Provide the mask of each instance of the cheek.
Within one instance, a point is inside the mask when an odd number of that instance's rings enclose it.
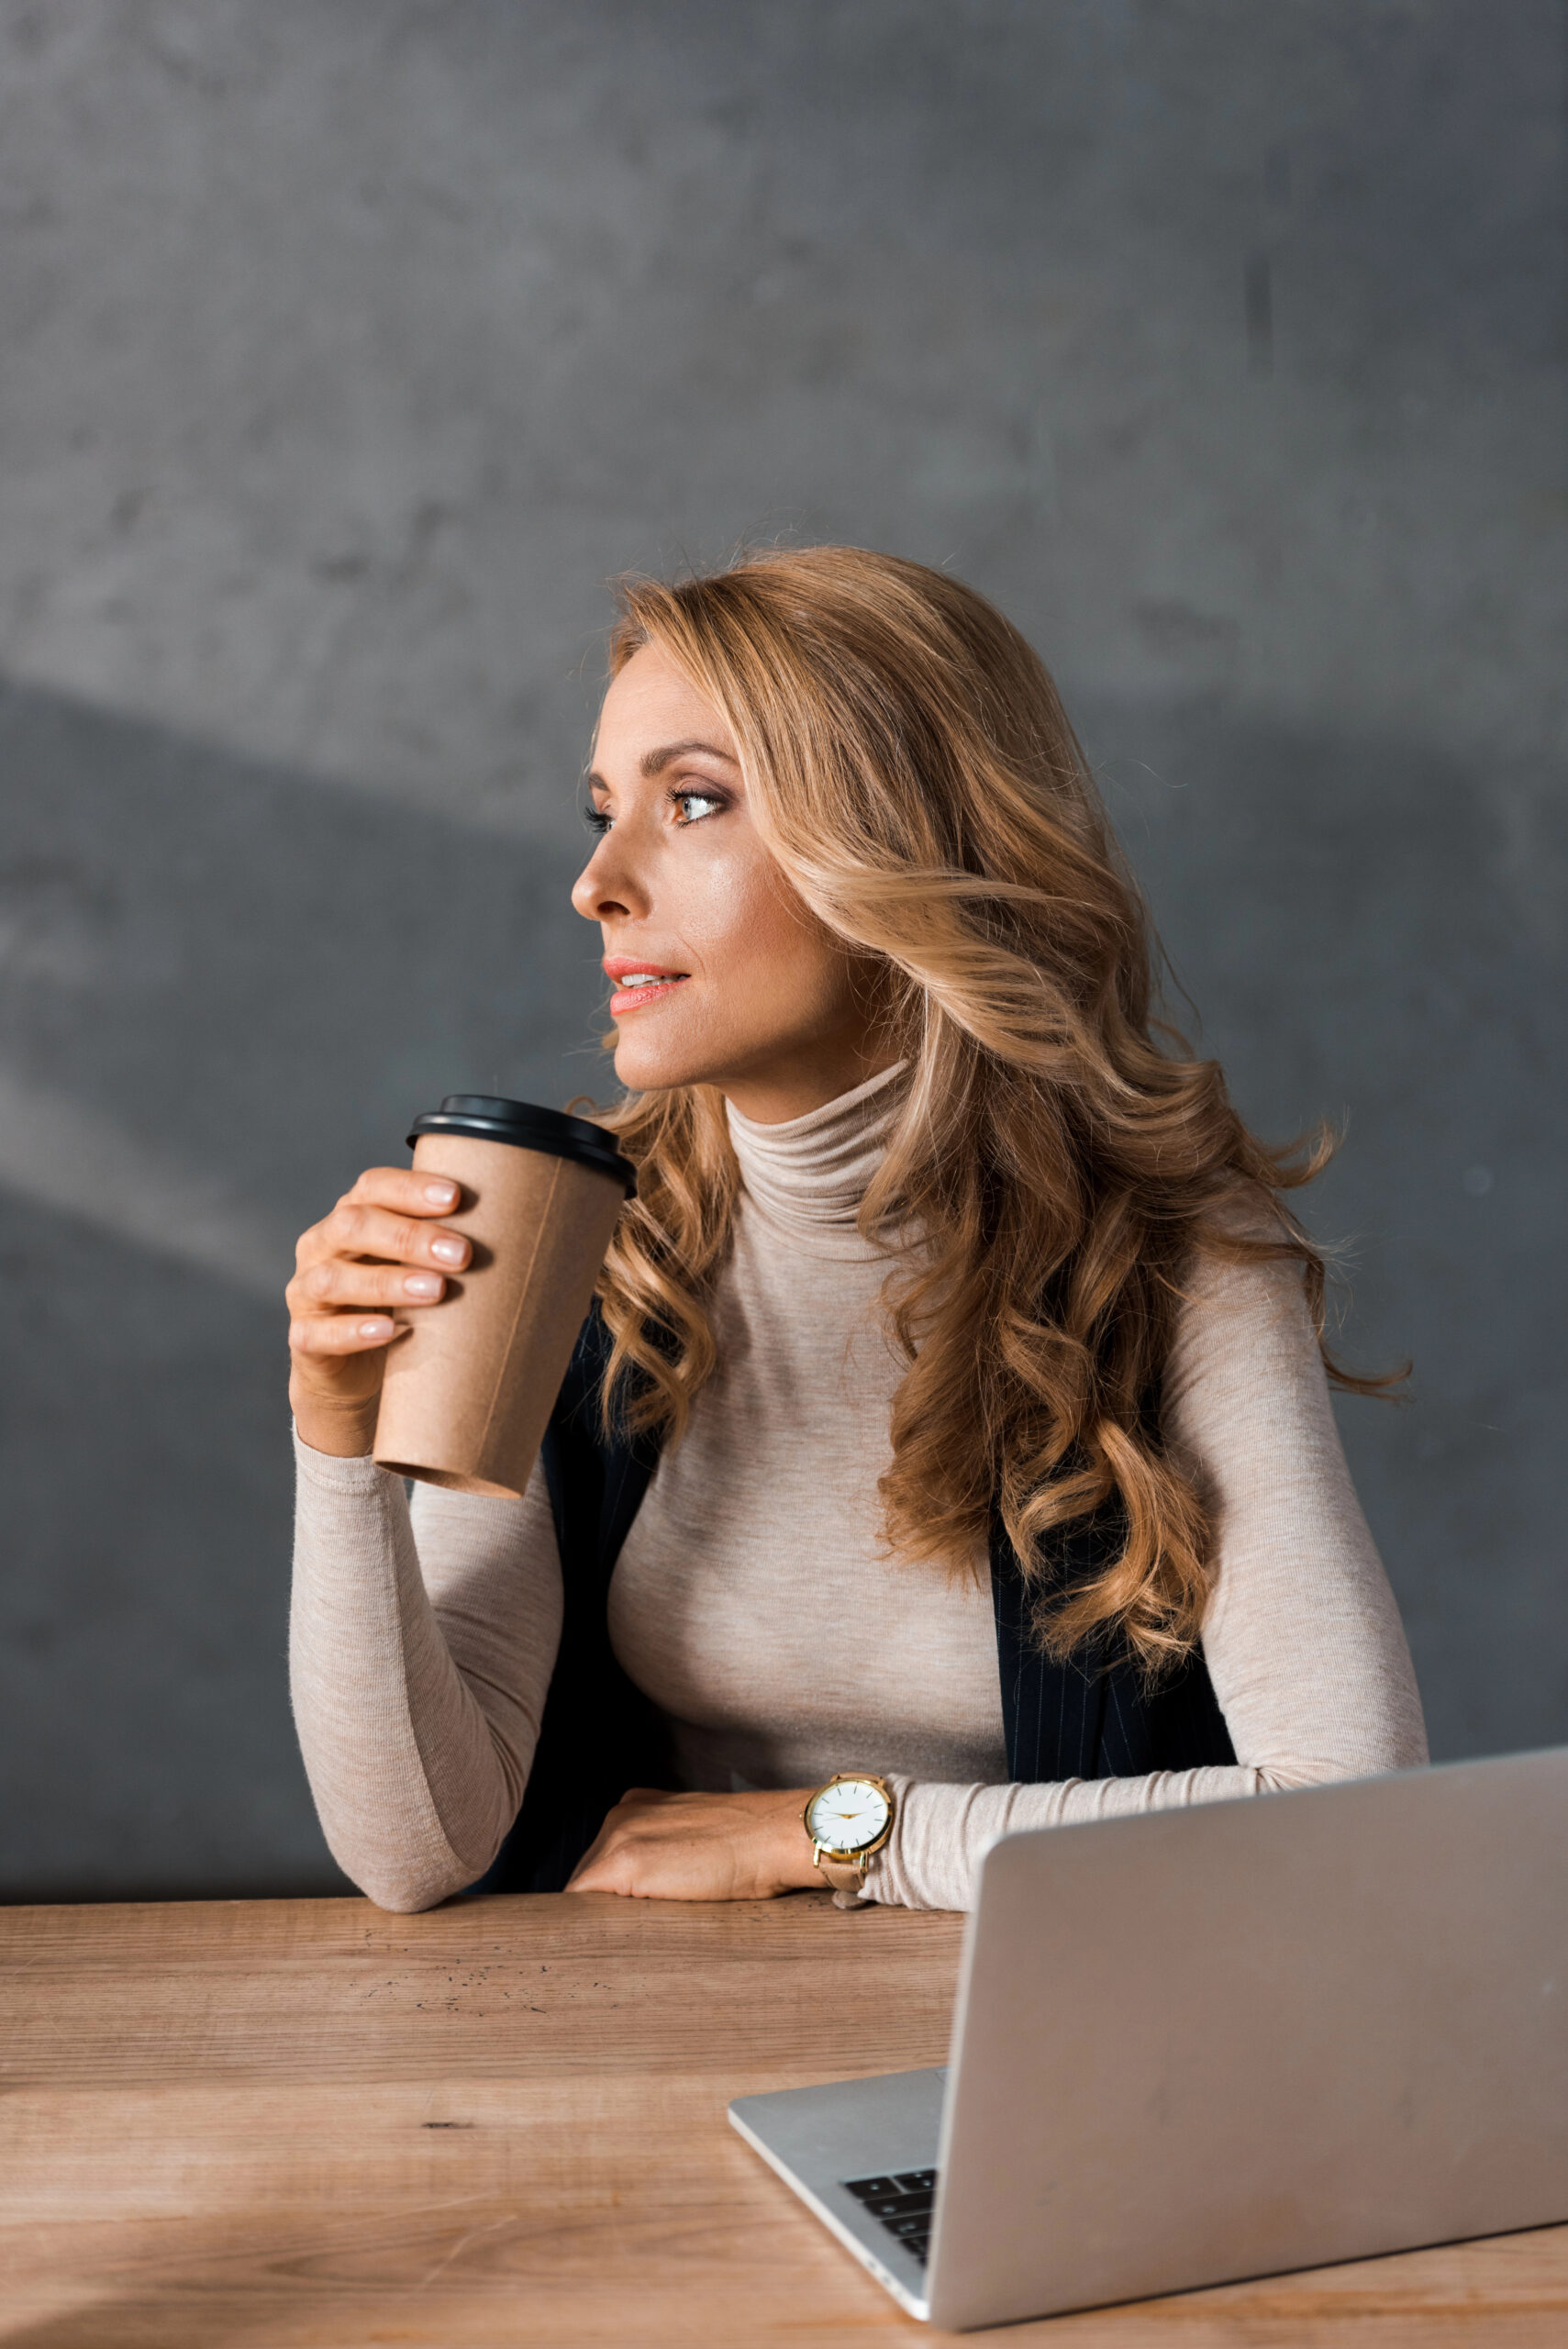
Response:
[[[718,853],[717,846],[707,855],[672,859],[655,897],[659,909],[669,920],[698,975],[705,979],[731,979],[757,949],[759,939],[772,934],[784,914],[776,892],[769,884],[765,864],[755,853]]]
[[[745,859],[713,869],[700,931],[693,939],[701,945],[705,977],[720,982],[733,1005],[768,1000],[801,1010],[813,1004],[835,1001],[846,983],[843,958],[832,941],[762,860]]]

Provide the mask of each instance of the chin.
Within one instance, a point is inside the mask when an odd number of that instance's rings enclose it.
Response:
[[[671,1019],[668,1006],[629,1015],[626,1025],[615,1028],[614,1068],[617,1081],[630,1092],[644,1093],[699,1085],[726,1085],[729,1080],[749,1074],[789,1052],[796,1038],[726,1029],[720,1021],[703,1017],[698,1006],[682,1007],[684,1019]]]
[[[639,1093],[670,1089],[710,1081],[706,1068],[695,1063],[692,1054],[660,1049],[651,1038],[646,1040],[618,1036],[614,1056],[614,1067],[617,1081],[629,1091]]]

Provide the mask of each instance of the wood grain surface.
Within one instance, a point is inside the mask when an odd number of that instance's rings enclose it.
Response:
[[[735,2094],[943,2060],[962,1920],[889,1909],[848,1915],[811,1895],[737,1907],[622,1902],[608,1896],[472,1899],[418,1918],[392,1918],[358,1900],[0,1910],[4,2099],[0,2144],[0,2339],[11,2349],[359,2349],[359,2344],[771,2343],[814,2349],[879,2336],[949,2340],[907,2320],[728,2128],[724,2106]],[[1010,2328],[998,2340],[1106,2349],[1561,2349],[1568,2343],[1568,2228],[1551,2230]]]

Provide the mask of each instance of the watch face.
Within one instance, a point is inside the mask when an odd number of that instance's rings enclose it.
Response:
[[[846,1778],[819,1791],[808,1808],[807,1818],[812,1837],[826,1849],[855,1853],[876,1840],[889,1821],[890,1806],[883,1791],[868,1779]]]

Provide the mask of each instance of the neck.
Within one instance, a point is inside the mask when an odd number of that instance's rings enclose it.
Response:
[[[898,1064],[901,1056],[892,1045],[859,1041],[853,1044],[821,1045],[766,1066],[718,1079],[718,1088],[739,1115],[760,1126],[781,1124],[809,1115]]]

